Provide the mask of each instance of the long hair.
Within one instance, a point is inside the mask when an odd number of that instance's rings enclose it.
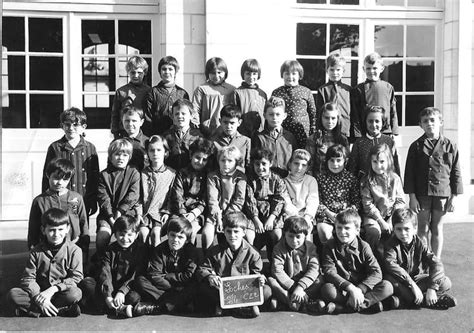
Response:
[[[372,156],[377,156],[377,157],[383,154],[386,157],[388,166],[387,169],[387,173],[390,177],[393,175],[394,171],[394,165],[393,156],[390,148],[387,144],[383,143],[381,144],[373,146],[369,151],[368,160],[369,171],[368,169],[367,172],[369,181],[373,181],[374,180],[376,176],[375,172],[374,172],[371,164],[372,158]]]

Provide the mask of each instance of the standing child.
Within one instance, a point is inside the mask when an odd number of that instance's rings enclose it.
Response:
[[[247,183],[245,174],[237,168],[242,159],[239,149],[234,146],[228,146],[221,149],[218,153],[218,161],[219,169],[209,174],[207,178],[208,212],[208,216],[202,231],[202,247],[205,251],[212,245],[216,231],[221,235],[223,231],[223,215],[229,212],[238,212],[242,211],[245,200],[245,196]]]
[[[299,85],[299,81],[303,79],[304,73],[302,65],[297,60],[287,60],[282,65],[280,69],[281,76],[284,81],[284,85],[276,89],[272,92],[272,96],[281,97],[285,102],[288,116],[283,123],[283,127],[287,129],[295,135],[299,148],[305,147],[307,138],[315,131],[316,111],[315,102],[311,91],[307,88]]]
[[[206,82],[195,89],[193,96],[193,106],[195,114],[193,121],[196,125],[200,125],[201,132],[208,138],[212,136],[220,125],[219,118],[219,113],[226,104],[231,104],[235,87],[225,82],[228,76],[228,71],[227,66],[223,59],[216,57],[212,57],[206,63],[205,70]]]
[[[146,158],[145,143],[149,138],[143,134],[141,128],[143,124],[144,120],[144,115],[142,110],[138,108],[131,106],[127,106],[122,111],[122,121],[125,132],[123,137],[129,139],[133,146],[133,151],[131,159],[129,163],[140,171],[144,169]]]
[[[315,133],[308,138],[306,145],[306,150],[310,153],[313,158],[313,164],[312,173],[315,177],[325,169],[325,162],[326,160],[325,155],[328,148],[335,144],[339,144],[343,146],[349,151],[349,144],[345,135],[341,134],[341,124],[340,111],[337,104],[330,102],[323,106],[319,114],[317,129]]]
[[[7,295],[7,303],[15,308],[15,316],[29,316],[38,317],[42,314],[49,317],[58,315],[63,316],[77,317],[81,313],[78,304],[82,296],[81,290],[76,286],[83,279],[82,266],[82,254],[80,248],[67,239],[70,225],[70,220],[67,213],[57,208],[50,208],[41,217],[41,231],[44,236],[44,240],[31,249],[28,261],[20,281],[20,288],[12,288]]]
[[[145,99],[143,107],[145,115],[145,121],[144,130],[145,134],[149,136],[157,134],[162,135],[165,131],[169,129],[172,124],[172,106],[175,101],[179,99],[184,99],[189,100],[189,96],[187,92],[176,84],[176,75],[180,67],[178,62],[173,56],[166,56],[159,60],[158,70],[161,80],[159,83],[150,90]]]
[[[428,245],[428,233],[431,232],[431,240],[430,244],[433,252],[440,259],[444,242],[443,232],[443,220],[445,213],[454,211],[456,195],[462,194],[463,190],[459,160],[459,155],[457,146],[441,134],[440,130],[443,123],[441,111],[437,108],[429,107],[422,110],[419,115],[419,124],[425,133],[411,144],[408,152],[405,170],[405,193],[409,194],[409,204],[411,209],[418,214],[418,235]]]
[[[266,93],[260,89],[257,83],[261,76],[261,69],[260,65],[256,59],[246,59],[241,66],[241,76],[244,81],[242,82],[241,86],[234,91],[233,102],[236,105],[242,110],[242,123],[239,128],[239,132],[250,138],[259,131],[262,131],[264,127],[264,116],[263,118],[264,109],[267,98]]]
[[[132,106],[142,110],[143,106],[143,103],[151,88],[144,82],[144,78],[148,73],[148,63],[141,56],[131,56],[127,62],[126,67],[127,74],[130,78],[130,82],[116,90],[111,112],[111,131],[115,139],[123,137],[126,134],[122,124],[122,110],[128,106]]]

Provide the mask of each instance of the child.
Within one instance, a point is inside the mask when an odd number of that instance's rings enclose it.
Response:
[[[282,236],[281,230],[283,223],[281,215],[283,211],[285,201],[284,199],[287,195],[286,185],[280,177],[271,171],[271,165],[273,157],[273,153],[267,149],[263,148],[252,150],[251,160],[252,171],[247,183],[247,190],[244,210],[249,218],[253,222],[247,229],[246,235],[249,243],[253,245],[256,233],[262,237],[257,237],[257,242],[256,247],[260,249],[266,244],[267,254],[268,258],[271,258],[271,254],[274,246]]]
[[[163,134],[168,143],[170,150],[169,154],[166,160],[166,164],[172,168],[178,170],[189,165],[190,161],[189,146],[202,135],[199,129],[191,127],[191,122],[193,111],[192,103],[184,99],[179,99],[173,103],[172,110],[173,123],[172,127]]]
[[[81,195],[76,192],[69,190],[67,186],[74,174],[74,166],[70,160],[60,159],[53,159],[46,167],[45,173],[49,183],[49,188],[43,193],[34,198],[31,207],[29,218],[27,242],[30,250],[41,242],[43,236],[41,221],[42,215],[48,210],[52,208],[59,208],[66,212],[69,220],[68,235],[68,239],[84,250],[87,255],[90,241],[89,230],[86,209]],[[84,261],[86,263],[86,256]]]
[[[369,159],[371,166],[368,175],[364,177],[361,183],[360,190],[364,214],[363,219],[363,225],[365,234],[364,239],[368,242],[376,256],[383,251],[383,247],[379,250],[379,243],[383,234],[387,236],[390,234],[393,228],[391,218],[394,210],[405,206],[405,201],[402,182],[399,176],[394,172],[392,155],[389,147],[385,143],[371,148],[369,152]],[[388,237],[383,237],[384,240]]]
[[[173,185],[170,191],[170,208],[171,214],[175,214],[183,217],[192,224],[192,228],[191,243],[195,244],[197,233],[205,221],[205,217],[207,212],[206,202],[207,190],[206,192],[207,173],[209,169],[208,165],[215,155],[215,147],[213,142],[203,138],[199,138],[190,145],[189,152],[191,161],[186,167],[178,171]]]
[[[328,148],[335,144],[340,144],[349,150],[349,144],[347,138],[341,132],[341,124],[340,111],[336,103],[329,102],[324,105],[319,115],[318,123],[316,132],[308,138],[306,145],[306,149],[313,157],[313,165],[312,172],[313,176],[317,176],[319,174],[325,169],[325,155]]]
[[[256,59],[246,59],[241,66],[241,76],[243,80],[242,84],[234,91],[233,100],[233,104],[237,105],[242,111],[242,123],[239,128],[239,132],[250,138],[259,131],[262,131],[264,127],[264,120],[263,116],[265,104],[267,99],[266,93],[260,89],[257,83],[261,76],[261,69],[260,65]]]
[[[383,107],[367,105],[366,118],[367,132],[364,136],[357,139],[352,148],[349,161],[348,170],[351,172],[360,180],[366,175],[367,175],[371,167],[369,156],[369,151],[373,146],[384,143],[391,149],[394,162],[394,169],[397,174],[400,175],[400,169],[398,159],[398,155],[394,140],[389,136],[381,133],[383,120]]]
[[[174,181],[175,175],[175,171],[164,164],[164,161],[169,153],[169,147],[166,139],[158,135],[153,135],[145,144],[150,164],[141,172],[141,204],[137,207],[138,217],[140,221],[139,236],[141,242],[147,243],[149,237],[150,244],[155,247],[159,244],[161,240],[160,236],[162,227],[166,224],[169,216],[169,191]]]
[[[223,219],[224,234],[226,240],[225,244],[220,244],[213,247],[208,251],[208,254],[196,272],[197,279],[201,283],[202,297],[199,299],[206,299],[215,304],[216,315],[222,315],[222,310],[219,305],[219,295],[218,291],[222,283],[221,277],[244,275],[260,274],[263,264],[261,257],[258,251],[251,246],[244,238],[246,229],[248,222],[245,216],[242,212],[226,212]],[[263,287],[264,301],[267,301],[271,295],[271,290],[269,286],[265,284],[265,277],[260,275],[259,283]],[[258,306],[252,306],[250,313],[240,313],[253,317],[258,317],[260,312]]]
[[[299,85],[299,81],[303,79],[304,73],[302,65],[297,60],[287,60],[281,65],[280,73],[285,85],[278,88],[272,92],[272,96],[280,97],[285,100],[287,116],[283,123],[283,127],[287,129],[295,135],[299,149],[305,147],[307,138],[315,131],[316,109],[312,92],[307,88]]]
[[[283,122],[287,116],[285,109],[285,102],[282,98],[272,96],[265,105],[264,114],[266,122],[264,130],[255,135],[252,139],[252,148],[265,148],[273,152],[273,157],[271,170],[282,178],[288,176],[287,166],[293,151],[297,146],[296,140],[293,134],[282,127]]]
[[[58,315],[76,317],[81,313],[78,303],[82,296],[81,290],[76,286],[83,279],[82,264],[82,252],[78,247],[67,239],[70,226],[70,219],[67,213],[57,208],[49,208],[41,217],[41,231],[45,239],[31,249],[26,267],[20,281],[20,288],[12,288],[7,295],[7,302],[15,308],[15,315],[20,316],[24,315],[38,317],[42,314],[49,317]]]
[[[250,161],[251,140],[238,132],[238,128],[242,122],[242,111],[235,105],[229,104],[224,106],[220,112],[220,126],[218,131],[212,136],[211,140],[213,140],[218,151],[227,146],[235,146],[240,150],[243,160],[243,169],[249,165]]]
[[[134,167],[129,165],[133,150],[133,146],[128,139],[117,139],[110,144],[108,150],[108,167],[100,172],[98,197],[99,211],[97,218],[97,232],[96,236],[97,260],[103,254],[110,241],[113,226],[117,218],[123,215],[137,215],[135,210],[139,200],[140,184],[140,174]]]
[[[381,302],[393,294],[393,286],[387,281],[382,279],[382,271],[368,244],[358,236],[361,220],[356,210],[348,209],[336,214],[335,231],[336,236],[325,244],[323,252],[322,269],[326,282],[323,286],[321,292],[323,300],[327,302],[325,312],[329,313],[350,312],[381,312],[385,308]],[[387,301],[393,308],[396,304],[392,297]]]
[[[444,309],[456,306],[457,302],[455,298],[447,293],[451,287],[451,282],[449,278],[445,276],[442,262],[428,248],[419,236],[416,235],[416,213],[406,208],[402,208],[394,210],[392,221],[393,222],[394,234],[386,244],[384,255],[384,260],[387,276],[387,280],[393,284],[395,295],[399,297],[402,304],[406,306],[425,306]],[[429,270],[426,272],[426,266]]]
[[[219,112],[224,106],[232,102],[233,95],[235,88],[234,86],[225,82],[228,76],[228,71],[227,66],[223,59],[216,57],[212,57],[206,63],[205,70],[206,82],[195,89],[193,96],[193,107],[195,114],[193,121],[196,125],[200,125],[201,132],[208,138],[212,136],[220,125],[219,118]]]
[[[409,194],[409,204],[411,209],[418,214],[418,236],[427,244],[428,234],[431,230],[431,249],[437,257],[441,258],[443,243],[443,218],[446,212],[454,212],[456,196],[463,192],[458,150],[456,145],[447,138],[440,134],[440,129],[443,124],[441,112],[438,108],[428,107],[421,111],[419,117],[419,124],[425,133],[410,145],[407,156],[404,181],[405,185],[405,193]]]
[[[62,112],[60,116],[60,125],[65,134],[62,138],[52,143],[48,148],[43,171],[42,192],[45,192],[49,187],[49,180],[45,173],[47,165],[55,158],[61,158],[69,160],[73,163],[75,171],[68,185],[68,188],[80,194],[83,198],[85,205],[87,215],[93,215],[97,210],[97,193],[99,170],[98,156],[94,145],[84,139],[84,132],[87,127],[87,114],[78,108],[72,107]]]
[[[179,99],[184,99],[189,100],[189,96],[187,92],[176,84],[176,75],[180,68],[178,61],[173,56],[166,56],[159,60],[158,70],[161,80],[159,83],[150,90],[146,97],[143,105],[145,117],[144,131],[146,135],[150,136],[155,134],[162,135],[165,131],[169,129],[172,124],[172,106],[175,101]]]
[[[183,310],[192,303],[196,288],[196,282],[194,278],[194,274],[200,261],[199,252],[194,245],[189,242],[192,234],[192,226],[184,217],[172,216],[169,221],[167,231],[168,240],[161,243],[153,250],[145,275],[138,277],[136,282],[137,288],[143,300],[152,303],[139,303],[134,309],[134,316],[149,314],[159,314],[165,312],[172,312]]]
[[[303,216],[307,223],[308,223],[309,235],[311,235],[315,216],[319,203],[318,186],[316,179],[306,173],[310,165],[311,159],[310,153],[303,149],[298,149],[293,152],[291,159],[288,164],[289,174],[284,180],[289,195],[285,199],[285,213],[289,216]]]
[[[326,155],[326,165],[325,172],[316,176],[319,190],[319,205],[316,213],[317,233],[319,237],[319,241],[324,244],[333,237],[335,218],[338,213],[348,208],[359,210],[361,205],[360,191],[360,187],[356,178],[349,172],[345,168],[347,160],[347,151],[345,147],[341,145],[334,145],[328,148]]]
[[[336,104],[339,112],[340,133],[348,139],[350,136],[351,125],[350,114],[351,109],[350,98],[350,93],[352,89],[349,85],[344,84],[341,80],[345,71],[346,59],[338,53],[334,53],[329,55],[326,60],[326,71],[329,81],[320,87],[319,86],[315,100],[316,108],[319,118],[324,109],[325,104],[330,102]],[[317,130],[323,128],[317,125],[316,125]]]
[[[127,84],[117,89],[114,99],[111,112],[111,132],[115,139],[125,136],[125,131],[122,122],[122,110],[128,106],[132,106],[142,110],[144,100],[150,91],[151,87],[144,82],[144,78],[148,73],[148,63],[141,56],[131,56],[127,62],[126,67],[127,74],[130,78],[130,82]]]
[[[142,110],[138,108],[131,106],[127,106],[122,111],[122,121],[125,132],[123,137],[129,139],[133,146],[133,151],[131,159],[129,163],[140,171],[144,168],[146,160],[146,156],[145,143],[149,138],[143,134],[141,128],[144,122],[144,115]]]
[[[205,224],[202,230],[202,247],[205,251],[211,246],[214,239],[215,232],[222,233],[222,216],[229,212],[242,211],[245,200],[246,186],[247,186],[245,174],[236,167],[241,163],[242,159],[239,149],[234,146],[228,146],[221,149],[218,153],[218,159],[219,169],[209,174],[207,178],[208,214]]]
[[[284,236],[275,247],[272,258],[271,267],[272,276],[268,280],[273,296],[271,304],[271,309],[277,309],[278,302],[287,305],[291,310],[296,311],[303,305],[307,305],[311,300],[315,301],[318,296],[323,283],[322,277],[319,272],[319,263],[316,248],[312,243],[306,240],[309,230],[308,225],[303,217],[293,216],[285,219],[283,230]],[[320,307],[325,308],[325,304]]]
[[[352,106],[351,113],[351,120],[353,127],[355,137],[362,137],[369,132],[364,121],[367,116],[367,105],[376,105],[381,107],[383,112],[382,117],[383,121],[381,131],[385,135],[397,136],[399,133],[397,112],[396,109],[396,100],[393,86],[389,83],[380,79],[380,76],[384,69],[383,60],[379,54],[375,52],[368,55],[364,58],[364,70],[367,78],[365,82],[359,84],[352,90],[351,99]]]

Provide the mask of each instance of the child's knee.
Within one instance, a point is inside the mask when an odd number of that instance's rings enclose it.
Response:
[[[328,301],[332,301],[336,299],[337,297],[337,289],[334,284],[330,283],[325,283],[321,288],[321,297],[326,300]]]
[[[438,293],[439,294],[445,293],[445,292],[450,290],[452,286],[452,283],[449,277],[446,276],[441,279],[440,278]]]

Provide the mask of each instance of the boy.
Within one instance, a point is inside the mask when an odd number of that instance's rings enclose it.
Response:
[[[266,93],[260,89],[257,83],[261,76],[261,69],[260,65],[256,59],[246,59],[241,66],[241,76],[243,80],[242,84],[234,92],[233,99],[233,103],[239,107],[242,111],[242,122],[238,129],[240,133],[250,138],[256,133],[264,129],[264,122],[263,113],[267,97]]]
[[[266,148],[274,153],[271,170],[282,178],[286,177],[288,175],[287,166],[292,154],[293,150],[297,148],[297,144],[295,136],[290,132],[284,129],[282,125],[287,116],[285,109],[285,101],[281,98],[272,96],[267,102],[265,106],[264,113],[266,124],[264,130],[255,135],[252,139],[252,148]]]
[[[184,217],[172,216],[168,222],[167,234],[168,240],[163,242],[155,248],[153,250],[145,275],[138,277],[136,281],[138,291],[142,297],[143,301],[150,301],[153,303],[140,303],[135,306],[134,311],[135,316],[150,314],[157,314],[165,312],[173,312],[181,310],[192,304],[194,292],[196,288],[196,283],[194,276],[197,265],[200,261],[199,256],[199,252],[195,246],[190,243],[192,228],[191,224]]]
[[[416,234],[416,215],[410,209],[404,208],[395,209],[392,219],[394,234],[386,244],[384,255],[384,260],[387,276],[387,280],[391,282],[394,288],[395,295],[399,297],[402,304],[408,306],[418,306],[423,305],[434,308],[440,308],[444,309],[455,306],[457,302],[455,298],[447,293],[451,287],[451,281],[444,273],[444,269],[440,259],[436,257]],[[428,274],[426,274],[424,267],[428,267]]]
[[[62,138],[52,143],[48,148],[43,171],[42,192],[45,192],[49,187],[49,181],[45,171],[48,164],[55,158],[62,158],[71,161],[76,171],[68,184],[68,188],[79,193],[83,197],[88,217],[97,211],[97,193],[99,169],[98,157],[95,146],[84,139],[84,132],[87,127],[87,116],[85,112],[77,108],[73,107],[62,112],[60,116],[60,125],[65,134]]]
[[[142,171],[146,163],[144,162],[147,160],[146,156],[145,143],[149,138],[143,134],[141,128],[144,122],[144,115],[142,110],[133,106],[126,106],[122,111],[122,121],[125,132],[123,137],[128,139],[132,143],[133,147],[133,151],[131,159],[129,163],[138,169],[138,171]]]
[[[221,277],[244,275],[260,274],[263,264],[261,257],[258,251],[251,246],[244,238],[246,229],[248,222],[244,214],[240,212],[231,212],[224,215],[223,222],[224,233],[226,241],[225,244],[216,245],[209,250],[205,259],[196,272],[197,279],[201,284],[202,299],[208,299],[215,307],[215,315],[222,315],[222,310],[219,304],[219,295],[218,291],[222,283]],[[271,295],[271,290],[268,285],[264,285],[265,281],[265,277],[261,274],[259,282],[263,287],[264,300],[267,301]],[[258,306],[253,306],[248,313],[244,309],[241,315],[255,317],[259,316],[260,312]]]
[[[130,78],[130,82],[127,84],[117,89],[114,99],[111,112],[111,132],[116,140],[117,139],[126,136],[126,133],[122,123],[122,111],[126,106],[131,106],[142,109],[145,98],[151,89],[150,86],[143,82],[148,72],[148,64],[145,59],[139,56],[131,56],[126,65],[127,74]]]
[[[189,146],[197,139],[202,136],[201,132],[196,128],[191,127],[192,111],[193,113],[192,103],[184,99],[178,99],[173,103],[172,110],[172,115],[173,123],[172,127],[163,134],[168,143],[170,150],[169,154],[166,160],[166,164],[177,171],[184,167],[189,165],[190,161]]]
[[[356,138],[363,136],[368,132],[364,120],[366,117],[366,105],[377,105],[382,107],[383,111],[383,124],[381,132],[384,134],[397,136],[399,133],[397,112],[396,109],[396,100],[393,86],[388,82],[381,80],[380,76],[384,69],[383,60],[379,54],[375,52],[366,56],[364,60],[364,70],[367,78],[365,82],[359,84],[352,90],[351,99],[351,120],[353,127],[353,133]]]
[[[431,248],[437,258],[441,258],[443,243],[443,220],[445,213],[454,211],[456,195],[463,193],[463,188],[457,146],[439,132],[443,124],[441,111],[433,107],[427,107],[419,113],[419,124],[425,133],[410,145],[407,156],[404,179],[404,190],[409,196],[409,206],[418,216],[418,235],[427,244],[428,234],[431,230]]]
[[[268,280],[273,296],[271,306],[272,309],[277,309],[278,301],[290,307],[291,310],[296,311],[302,306],[306,306],[310,300],[316,300],[322,285],[322,277],[319,272],[319,266],[318,255],[314,244],[305,239],[309,232],[309,227],[304,217],[293,216],[285,219],[283,230],[284,236],[275,247],[273,253],[271,267],[272,276]],[[320,309],[324,308],[325,304],[321,304]]]
[[[393,295],[393,287],[388,281],[382,280],[382,271],[369,245],[358,236],[362,220],[355,209],[347,209],[336,215],[335,230],[336,236],[325,244],[323,249],[322,270],[327,283],[323,285],[321,292],[323,300],[328,302],[324,310],[328,313],[339,313],[345,311],[381,312],[384,308],[381,301]],[[391,308],[396,307],[396,303],[392,301]]]
[[[351,107],[350,102],[350,93],[352,88],[348,85],[341,82],[345,69],[346,63],[346,59],[338,53],[336,53],[328,56],[326,60],[326,71],[329,81],[320,87],[318,88],[318,92],[315,99],[316,109],[319,116],[323,110],[323,106],[327,103],[331,102],[337,104],[337,109],[340,111],[339,116],[341,127],[341,134],[347,138],[351,137],[350,129],[351,125],[350,114]],[[316,119],[320,118],[318,115]]]
[[[80,316],[80,309],[77,303],[82,298],[82,291],[76,286],[83,279],[82,266],[82,252],[78,247],[67,239],[70,226],[70,220],[67,213],[57,208],[51,208],[44,212],[41,218],[41,231],[45,238],[30,251],[28,262],[20,281],[20,288],[12,288],[7,295],[7,302],[15,308],[15,315],[20,317],[24,315],[38,317],[42,314],[49,317],[57,315],[75,317]]]

